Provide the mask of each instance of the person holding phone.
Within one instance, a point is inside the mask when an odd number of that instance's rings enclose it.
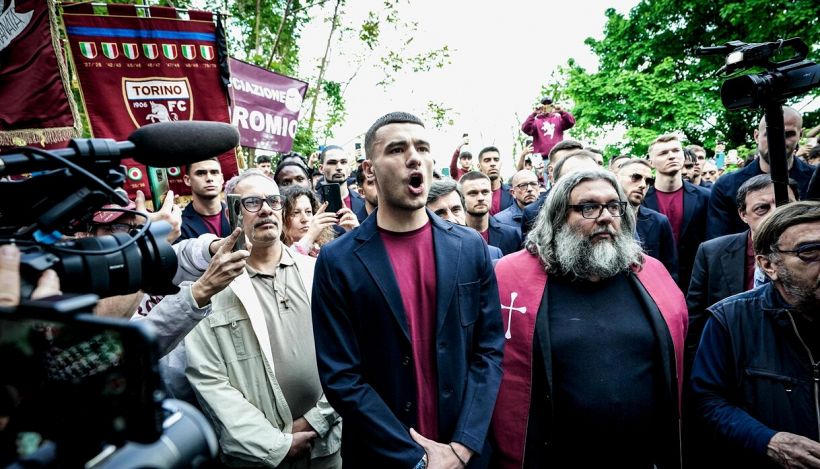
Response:
[[[358,192],[349,190],[347,181],[351,174],[350,157],[342,147],[335,145],[329,145],[324,148],[319,157],[320,164],[319,168],[324,177],[324,185],[338,184],[338,193],[343,205],[337,209],[331,200],[329,210],[334,211],[339,219],[349,219],[348,213],[361,214],[365,203],[363,198]],[[326,201],[325,196],[336,193],[336,188],[326,192],[320,187],[318,191],[322,202]],[[364,218],[354,216],[360,224]]]
[[[541,102],[526,119],[521,128],[522,132],[533,138],[533,152],[542,155],[548,155],[553,147],[558,143],[563,140],[563,133],[575,125],[575,120],[574,116],[559,105],[554,103],[551,97],[544,97]]]
[[[334,213],[326,211],[327,202],[320,205],[314,191],[298,186],[293,186],[282,192],[285,197],[283,212],[283,223],[282,240],[286,246],[291,247],[299,253],[316,257],[323,245],[331,241],[336,237],[333,227],[338,221]]]
[[[450,170],[450,177],[457,181],[465,174],[471,170],[473,157],[471,152],[466,148],[469,143],[469,136],[466,132],[463,136],[461,144],[456,148],[452,156],[449,168]]]

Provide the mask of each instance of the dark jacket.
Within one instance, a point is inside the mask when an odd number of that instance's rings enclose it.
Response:
[[[735,199],[738,190],[743,183],[753,177],[763,173],[759,164],[759,159],[755,160],[738,170],[720,177],[711,188],[708,216],[710,221],[707,231],[707,239],[711,239],[728,234],[738,233],[746,230],[747,226],[742,221],[739,216]],[[795,156],[793,165],[789,172],[789,177],[793,179],[799,184],[800,200],[805,198],[814,167],[804,162]]]
[[[678,282],[678,257],[671,226],[666,216],[656,211],[642,205],[638,207],[636,229],[640,241],[646,253],[662,262],[674,280]]]
[[[520,234],[516,228],[497,221],[493,216],[489,216],[489,245],[498,247],[505,256],[522,248],[522,239]]]
[[[511,186],[507,184],[502,183],[500,190],[501,192],[501,196],[499,212],[504,210],[514,204],[515,200],[511,192]]]
[[[417,428],[416,415],[417,401],[412,349],[401,295],[374,216],[370,216],[359,228],[322,247],[316,266],[312,300],[313,324],[320,378],[327,399],[344,419],[343,458],[346,467],[413,467],[426,452],[410,438],[409,427]],[[428,210],[433,233],[437,282],[435,355],[437,360],[439,435],[442,442],[456,441],[482,454],[473,458],[469,467],[478,467],[489,455],[486,437],[502,374],[501,361],[504,340],[496,280],[485,243],[475,230],[445,222]]]
[[[181,236],[174,242],[176,243],[185,239],[196,238],[203,234],[210,233],[207,227],[199,214],[194,209],[192,201],[183,209],[182,214]],[[224,203],[222,205],[222,219],[221,228],[223,237],[227,236],[231,233],[232,229],[225,213],[226,207]]]
[[[684,212],[680,235],[677,245],[678,259],[678,284],[685,295],[688,288],[695,257],[699,245],[705,240],[707,224],[707,212],[709,197],[709,191],[703,188],[684,181],[683,186],[683,208]],[[650,187],[647,191],[643,204],[652,210],[659,211],[655,187]]]
[[[687,305],[689,312],[689,328],[686,341],[687,356],[687,362],[690,367],[699,342],[702,331],[708,317],[706,308],[726,298],[745,291],[745,267],[748,231],[741,233],[724,236],[702,243],[697,252],[687,297]]]
[[[526,239],[527,234],[533,226],[536,218],[540,210],[544,204],[549,193],[549,190],[539,195],[539,197],[533,202],[525,207],[522,212],[521,221],[521,230],[522,237]]]
[[[819,391],[820,362],[813,363],[808,348],[794,325],[792,314],[771,282],[759,288],[730,297],[707,309],[713,314],[706,324],[694,363],[691,384],[697,412],[703,420],[706,433],[732,463],[732,467],[773,467],[765,455],[768,442],[776,432],[784,431],[804,436],[817,441],[820,411],[816,397]]]

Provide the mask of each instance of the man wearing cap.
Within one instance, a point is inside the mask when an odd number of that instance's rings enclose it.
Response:
[[[545,97],[535,109],[528,117],[523,124],[521,130],[526,134],[533,138],[533,151],[542,155],[548,155],[554,146],[559,142],[563,140],[563,132],[571,128],[575,125],[575,119],[573,115],[565,110],[559,105],[554,104],[551,98]]]
[[[182,212],[182,233],[178,240],[194,238],[206,233],[211,233],[219,237],[225,237],[232,231],[225,213],[225,207],[222,203],[220,197],[224,182],[221,166],[217,157],[186,165],[186,173],[183,180],[186,185],[191,188],[192,200]]]

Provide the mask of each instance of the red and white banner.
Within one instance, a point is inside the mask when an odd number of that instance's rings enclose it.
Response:
[[[44,0],[0,0],[0,146],[20,146],[30,144],[52,144],[65,141],[79,135],[78,116],[67,87],[67,71],[59,49],[53,2]]]
[[[89,3],[64,6],[64,20],[74,63],[94,136],[124,140],[137,128],[151,123],[186,120],[204,120],[229,123],[227,95],[220,82],[220,71],[217,61],[216,28],[211,12],[189,11],[190,20],[178,19],[173,8],[151,7],[152,17],[137,17],[134,5],[108,4],[109,16],[95,15]],[[125,160],[127,171],[126,189],[130,192],[140,189],[148,196],[150,192],[146,169],[134,160]],[[189,194],[189,189],[183,184],[180,168],[169,170],[169,186],[177,194]],[[235,155],[232,151],[219,157],[226,180],[238,172]]]

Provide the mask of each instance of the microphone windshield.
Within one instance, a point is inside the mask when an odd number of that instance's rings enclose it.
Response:
[[[176,121],[156,123],[144,126],[133,132],[127,139],[137,147],[129,155],[139,162],[145,165],[159,168],[186,165],[218,156],[236,147],[239,143],[239,134],[236,128],[229,124],[216,122],[202,121]]]

